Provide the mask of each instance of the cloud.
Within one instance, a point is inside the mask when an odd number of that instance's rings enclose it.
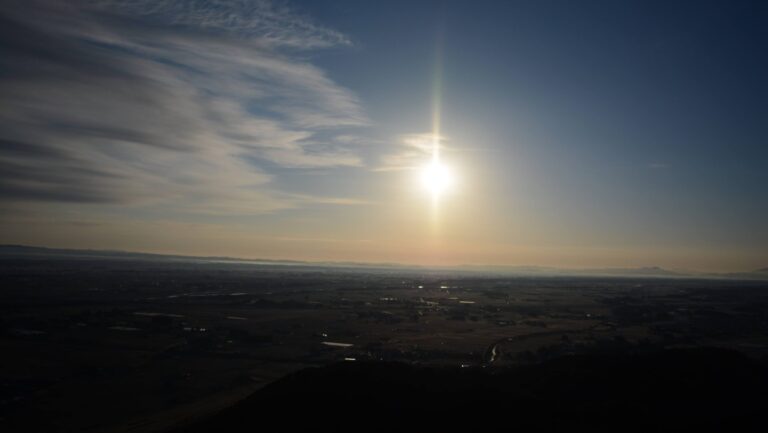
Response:
[[[446,150],[444,143],[448,140],[443,136],[436,136],[432,133],[416,133],[401,136],[394,151],[381,157],[381,162],[379,166],[374,169],[377,171],[385,171],[408,170],[414,169],[421,166],[427,162],[433,153],[435,142],[437,140],[442,152]]]
[[[338,45],[351,45],[350,40],[344,35],[336,31],[315,25],[309,18],[301,16],[286,5],[263,0],[243,0],[221,1],[199,0],[186,1],[172,0],[92,0],[84,3],[93,9],[108,13],[142,17],[147,21],[162,24],[168,23],[247,38],[256,39],[269,46],[287,47],[303,49],[322,48]]]
[[[7,202],[59,202],[162,207],[179,212],[254,214],[302,205],[301,200],[278,194],[272,178],[257,162],[266,161],[277,167],[333,167],[362,165],[359,141],[349,139],[369,123],[355,95],[332,81],[322,70],[291,54],[295,51],[350,45],[349,39],[332,30],[322,28],[286,7],[263,1],[65,1],[5,1],[0,8],[0,179],[0,200]]]

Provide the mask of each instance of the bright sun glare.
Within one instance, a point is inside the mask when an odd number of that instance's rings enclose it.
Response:
[[[437,160],[433,160],[422,168],[421,179],[424,186],[434,197],[439,196],[453,185],[453,177],[449,168]]]

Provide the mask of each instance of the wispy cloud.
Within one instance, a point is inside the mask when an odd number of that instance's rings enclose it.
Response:
[[[33,0],[4,2],[0,9],[0,144],[0,199],[7,202],[43,201],[167,207],[180,212],[260,213],[302,204],[275,193],[271,177],[253,161],[263,160],[280,167],[330,167],[362,165],[358,142],[348,138],[368,122],[355,95],[332,81],[322,70],[290,53],[294,51],[349,45],[347,37],[317,25],[286,7],[263,1],[88,1],[62,2]]]
[[[444,144],[448,139],[442,135],[437,137],[431,133],[415,133],[401,136],[397,142],[392,152],[386,154],[381,157],[380,165],[375,168],[376,171],[410,170],[421,166],[431,157],[436,139],[442,151],[446,150]]]
[[[318,48],[352,44],[344,34],[314,24],[311,19],[300,15],[285,4],[277,4],[267,0],[240,0],[220,1],[198,0],[91,0],[84,3],[91,8],[109,13],[140,17],[153,23],[180,25],[242,37],[257,39],[266,45],[305,49]]]

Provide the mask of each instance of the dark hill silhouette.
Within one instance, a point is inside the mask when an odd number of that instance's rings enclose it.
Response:
[[[768,419],[765,409],[768,372],[764,365],[734,352],[717,349],[689,349],[664,351],[650,354],[571,356],[536,365],[506,369],[454,369],[390,363],[345,363],[303,370],[277,381],[230,408],[183,430],[187,433],[210,431],[222,432],[275,431],[582,431],[588,430],[632,432],[683,431],[763,431]]]

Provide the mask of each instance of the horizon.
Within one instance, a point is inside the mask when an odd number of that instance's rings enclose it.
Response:
[[[446,1],[364,3],[348,0],[329,1],[188,2],[11,0],[0,7],[2,65],[0,127],[0,244],[206,257],[315,262],[385,263],[429,268],[471,266],[576,269],[625,269],[654,267],[700,273],[750,272],[768,267],[767,116],[768,36],[764,28],[768,5],[756,2],[502,2],[465,3]]]
[[[256,257],[220,256],[193,255],[127,250],[58,248],[46,246],[7,244],[0,244],[0,252],[5,249],[40,250],[36,252],[54,254],[85,253],[89,256],[98,257],[102,255],[152,256],[158,258],[170,258],[183,260],[220,262],[247,263],[258,265],[269,264],[292,266],[304,266],[393,270],[414,271],[428,271],[465,272],[483,275],[537,276],[578,277],[616,277],[685,278],[729,278],[768,279],[768,276],[762,275],[768,268],[748,269],[731,272],[706,272],[688,269],[665,268],[653,265],[630,267],[563,267],[543,266],[532,264],[504,265],[473,264],[467,263],[437,266],[391,262],[372,262],[348,260],[334,261],[304,260]]]

